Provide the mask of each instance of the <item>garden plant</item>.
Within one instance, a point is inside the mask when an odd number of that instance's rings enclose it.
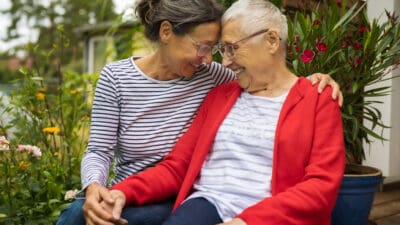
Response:
[[[363,146],[363,142],[370,143],[374,137],[378,140],[386,140],[382,135],[382,130],[388,127],[382,121],[382,114],[378,107],[381,102],[380,97],[390,94],[392,88],[383,82],[394,78],[390,73],[398,67],[400,56],[400,28],[399,17],[388,12],[380,17],[381,21],[377,19],[370,20],[367,15],[366,3],[357,3],[348,9],[347,1],[330,0],[320,4],[318,9],[308,12],[297,11],[294,18],[289,20],[289,32],[288,55],[287,60],[296,74],[307,75],[314,71],[319,71],[330,74],[340,85],[345,100],[341,109],[344,129],[345,144],[348,162],[360,164],[365,157],[366,151]]]
[[[53,224],[57,218],[60,211],[69,203],[64,197],[68,190],[79,189],[80,185],[79,169],[81,156],[86,146],[89,130],[90,101],[93,85],[96,80],[96,76],[62,70],[62,49],[70,45],[64,35],[62,25],[59,29],[59,36],[51,51],[43,51],[37,46],[28,46],[30,54],[34,59],[33,68],[20,68],[22,78],[14,81],[16,89],[11,93],[9,103],[3,102],[0,108],[0,116],[6,114],[10,116],[10,122],[6,123],[0,120],[0,224],[15,225],[26,224]],[[50,79],[42,73],[46,67],[55,68],[53,78]]]

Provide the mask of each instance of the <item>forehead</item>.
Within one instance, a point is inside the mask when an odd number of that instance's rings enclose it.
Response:
[[[190,34],[191,36],[196,38],[196,40],[206,43],[214,43],[218,41],[220,33],[220,28],[221,30],[220,23],[218,22],[210,22],[208,23],[204,23],[197,26],[196,26]]]
[[[245,36],[241,30],[241,28],[240,24],[238,20],[230,20],[223,25],[222,29],[221,38],[221,42],[230,43],[232,43],[238,40],[242,37]]]

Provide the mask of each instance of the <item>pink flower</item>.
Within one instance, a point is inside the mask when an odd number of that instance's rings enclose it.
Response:
[[[42,156],[42,152],[41,152],[40,148],[36,147],[38,146],[26,145],[18,145],[18,151],[21,151],[25,150],[32,154],[33,157],[40,158]]]
[[[25,150],[25,145],[18,145],[17,149],[18,151],[22,151]]]
[[[362,44],[358,42],[354,42],[353,44],[353,48],[356,50],[360,50],[362,48]]]
[[[316,45],[316,48],[321,52],[326,52],[327,48],[326,44],[322,42],[318,42]]]
[[[301,58],[304,63],[308,63],[312,61],[315,55],[316,54],[312,51],[308,49],[306,49],[300,57],[301,57]]]
[[[32,146],[32,152],[31,152],[34,157],[39,158],[42,156],[42,152],[41,151],[38,147],[34,146]]]

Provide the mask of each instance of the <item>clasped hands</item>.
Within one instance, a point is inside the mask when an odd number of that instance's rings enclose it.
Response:
[[[90,185],[87,189],[86,194],[86,199],[83,208],[85,219],[87,225],[127,225],[128,221],[120,217],[124,207],[126,199],[124,193],[118,190],[110,190],[100,185],[95,183]],[[217,225],[247,225],[244,221],[238,218],[235,218],[230,221],[223,223]]]
[[[93,184],[89,185],[86,191],[86,198],[85,202],[83,206],[83,210],[86,222],[87,225],[127,225],[128,221],[120,217],[123,209],[125,205],[125,197],[124,193],[118,190],[110,190],[96,183]]]

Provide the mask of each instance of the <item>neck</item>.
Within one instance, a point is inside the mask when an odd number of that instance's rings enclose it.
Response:
[[[246,90],[249,94],[258,96],[273,97],[281,96],[283,94],[287,93],[297,80],[297,77],[286,68],[281,70],[269,71],[269,73],[259,76],[263,79],[254,82],[254,84],[250,84]]]
[[[172,72],[168,63],[164,60],[159,51],[157,51],[157,52],[137,60],[136,61],[137,66],[148,76],[154,79],[159,80],[165,81],[166,80],[171,80],[179,78],[179,76]]]

